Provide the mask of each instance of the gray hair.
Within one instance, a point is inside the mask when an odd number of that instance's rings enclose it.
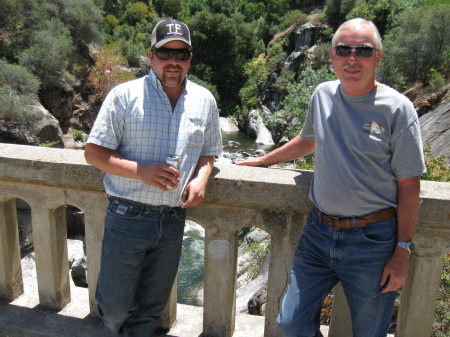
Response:
[[[332,42],[333,49],[336,45],[337,36],[343,28],[345,28],[348,26],[353,26],[355,27],[360,26],[365,24],[369,25],[372,29],[373,31],[373,35],[375,46],[376,49],[381,50],[382,48],[382,41],[381,36],[377,28],[373,22],[371,21],[360,18],[355,18],[347,21],[340,25],[336,31],[333,37]]]

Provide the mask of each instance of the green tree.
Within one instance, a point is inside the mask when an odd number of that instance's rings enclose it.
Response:
[[[250,109],[258,107],[258,100],[260,96],[261,92],[261,86],[267,79],[269,72],[267,65],[267,61],[263,53],[250,60],[245,66],[245,74],[248,78],[244,86],[240,90],[239,94],[241,101],[244,105]]]
[[[153,0],[153,4],[156,12],[160,14],[163,17],[178,19],[178,13],[182,11],[183,5],[185,3],[190,1],[182,0]]]
[[[339,25],[343,23],[346,19],[347,14],[352,10],[355,5],[355,0],[327,0],[324,11],[326,20],[331,27],[335,30],[339,27]]]
[[[102,36],[101,29],[104,19],[100,10],[94,3],[92,0],[79,0],[75,1],[71,0],[53,0],[51,1],[47,0],[49,7],[51,3],[55,4],[53,8],[58,8],[58,11],[53,13],[55,17],[61,20],[65,25],[69,27],[72,39],[75,41],[82,41],[86,43],[92,43],[90,42],[100,43],[102,40]]]
[[[130,0],[104,0],[103,8],[106,14],[111,14],[117,17],[121,17],[126,10],[126,7]]]
[[[242,50],[242,46],[237,45],[237,37],[240,33],[234,20],[223,14],[216,14],[212,13],[207,10],[204,10],[195,14],[191,19],[190,25],[193,48],[193,57],[191,73],[199,78],[216,86],[221,96],[222,105],[231,104],[236,101],[240,83],[244,82],[243,68],[243,63],[236,63],[238,56],[238,50]]]
[[[38,76],[44,88],[50,87],[57,84],[63,77],[68,57],[73,52],[73,47],[68,27],[63,25],[60,21],[54,20],[47,22],[46,26],[41,30],[37,31],[32,35],[30,47],[24,50],[19,56],[19,63],[27,68],[29,71]]]
[[[129,23],[134,24],[140,22],[149,18],[152,14],[147,4],[143,2],[134,2],[136,3],[131,3],[127,5],[126,15],[129,19]]]
[[[419,80],[426,85],[430,79],[431,74],[431,69],[441,69],[446,60],[446,52],[450,47],[450,5],[446,4],[421,8],[414,8],[404,13],[399,17],[398,26],[389,32],[385,38],[385,46],[384,51],[389,57],[382,57],[382,68],[397,72],[403,75],[409,84]],[[389,84],[389,78],[382,78],[383,81]],[[380,72],[385,75],[388,71]]]

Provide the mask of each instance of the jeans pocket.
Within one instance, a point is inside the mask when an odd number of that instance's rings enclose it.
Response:
[[[369,224],[365,227],[360,229],[362,239],[368,243],[379,244],[392,244],[396,239],[397,228],[396,217],[391,219],[387,220]]]

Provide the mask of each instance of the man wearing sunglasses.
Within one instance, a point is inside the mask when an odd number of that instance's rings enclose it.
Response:
[[[105,190],[110,201],[107,210],[100,268],[96,293],[99,314],[106,326],[116,334],[129,337],[152,337],[158,325],[160,315],[166,304],[177,272],[181,251],[187,207],[196,206],[203,200],[208,179],[213,169],[214,157],[222,152],[222,145],[218,111],[215,99],[208,90],[188,80],[187,75],[192,57],[190,32],[187,26],[179,21],[170,19],[158,22],[152,33],[149,57],[152,69],[147,76],[119,85],[109,93],[102,106],[88,139],[85,152],[87,162],[106,172],[104,180]]]
[[[342,24],[333,36],[331,57],[338,80],[324,83],[318,86],[311,99],[309,110],[301,133],[284,146],[262,157],[250,159],[238,164],[264,167],[302,157],[315,151],[315,169],[310,194],[313,205],[296,250],[291,272],[291,282],[282,303],[278,321],[283,337],[320,337],[320,312],[323,299],[338,282],[342,284],[351,313],[353,337],[386,337],[391,319],[396,292],[406,282],[410,254],[414,247],[412,241],[417,221],[420,184],[419,176],[426,171],[424,162],[418,117],[410,101],[395,90],[376,81],[375,72],[382,55],[382,43],[378,30],[372,22],[361,19],[352,19]]]

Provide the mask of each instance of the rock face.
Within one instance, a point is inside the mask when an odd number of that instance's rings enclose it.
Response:
[[[310,22],[308,22],[303,25],[294,29],[294,30],[289,33],[289,45],[287,48],[288,56],[285,61],[284,67],[294,74],[294,79],[297,80],[302,72],[304,70],[308,60],[308,55],[321,38],[322,36],[322,31],[327,27],[317,26]],[[285,89],[281,90],[276,83],[278,76],[282,69],[277,69],[272,72],[267,81],[263,86],[263,93],[261,99],[261,104],[269,108],[271,112],[279,111],[282,107],[281,102],[286,94]]]
[[[424,146],[430,148],[430,156],[435,157],[444,156],[446,163],[450,165],[450,97],[435,108],[435,109],[420,117],[421,130],[422,134],[422,139]]]

